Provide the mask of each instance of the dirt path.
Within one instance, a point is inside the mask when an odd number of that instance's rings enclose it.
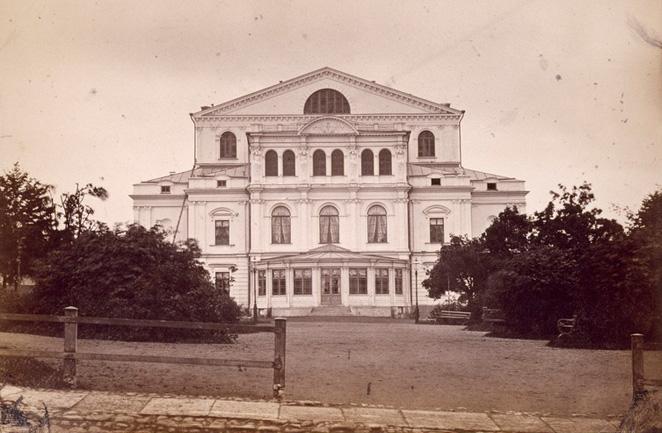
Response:
[[[290,321],[288,325],[287,368],[287,399],[314,400],[332,403],[366,403],[408,408],[520,411],[569,415],[575,413],[600,416],[624,413],[630,401],[630,360],[628,351],[599,351],[549,348],[541,341],[486,338],[482,332],[464,331],[462,327],[420,325],[398,322],[379,322],[365,323]],[[79,386],[89,389],[264,398],[271,397],[271,370],[227,368],[108,362],[82,362],[79,368]],[[79,340],[79,351],[251,359],[271,359],[273,351],[273,334],[241,335],[237,345],[139,343]],[[61,350],[61,339],[0,332],[0,346]],[[662,352],[656,352],[647,356],[646,364],[650,373],[662,378]]]

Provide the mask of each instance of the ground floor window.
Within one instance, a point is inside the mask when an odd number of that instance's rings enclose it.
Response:
[[[272,296],[286,295],[286,269],[273,269],[272,272]]]
[[[395,269],[395,294],[401,295],[403,292],[403,270],[401,269]]]
[[[340,294],[340,268],[321,268],[321,286],[323,294]]]
[[[215,285],[218,290],[222,290],[226,292],[227,293],[229,293],[230,287],[230,273],[228,272],[216,272],[215,275]]]
[[[294,269],[294,295],[312,295],[312,269]]]
[[[349,292],[351,294],[367,294],[367,268],[349,268],[349,279],[350,283]]]
[[[389,276],[388,269],[384,268],[375,268],[375,294],[379,295],[382,294],[389,294]]]
[[[258,296],[265,296],[266,294],[266,271],[264,270],[258,270]]]

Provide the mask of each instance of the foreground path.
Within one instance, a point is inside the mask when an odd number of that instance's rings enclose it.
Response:
[[[6,385],[0,391],[0,398],[6,401],[15,401],[22,396],[25,404],[32,412],[43,413],[43,404],[49,408],[52,433],[112,432],[139,433],[170,432],[295,433],[311,432],[315,433],[442,432],[576,433],[591,433],[616,432],[619,421],[580,417],[549,417],[518,413],[445,412],[441,411],[406,410],[361,406],[335,406],[301,402],[288,402],[236,400],[129,393],[111,393],[91,391],[62,391],[22,388]]]

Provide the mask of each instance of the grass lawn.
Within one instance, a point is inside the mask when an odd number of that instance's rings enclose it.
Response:
[[[286,399],[319,401],[331,403],[364,403],[410,408],[516,411],[604,416],[625,413],[630,401],[630,351],[612,351],[548,348],[545,341],[488,338],[481,332],[463,330],[461,326],[416,325],[398,321],[320,321],[289,320],[287,331]],[[153,364],[84,361],[79,364],[79,386],[88,389],[263,398],[271,397],[271,370]],[[79,340],[79,351],[270,360],[273,356],[273,334],[268,334],[241,335],[236,345],[152,343],[140,343],[93,340]],[[0,347],[62,350],[61,339],[20,334],[0,333]],[[648,353],[646,360],[647,376],[662,378],[662,352]]]

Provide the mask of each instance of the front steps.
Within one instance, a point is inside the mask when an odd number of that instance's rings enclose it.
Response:
[[[351,308],[347,306],[338,305],[336,306],[324,306],[314,307],[308,316],[330,316],[334,317],[341,316],[353,316]]]

